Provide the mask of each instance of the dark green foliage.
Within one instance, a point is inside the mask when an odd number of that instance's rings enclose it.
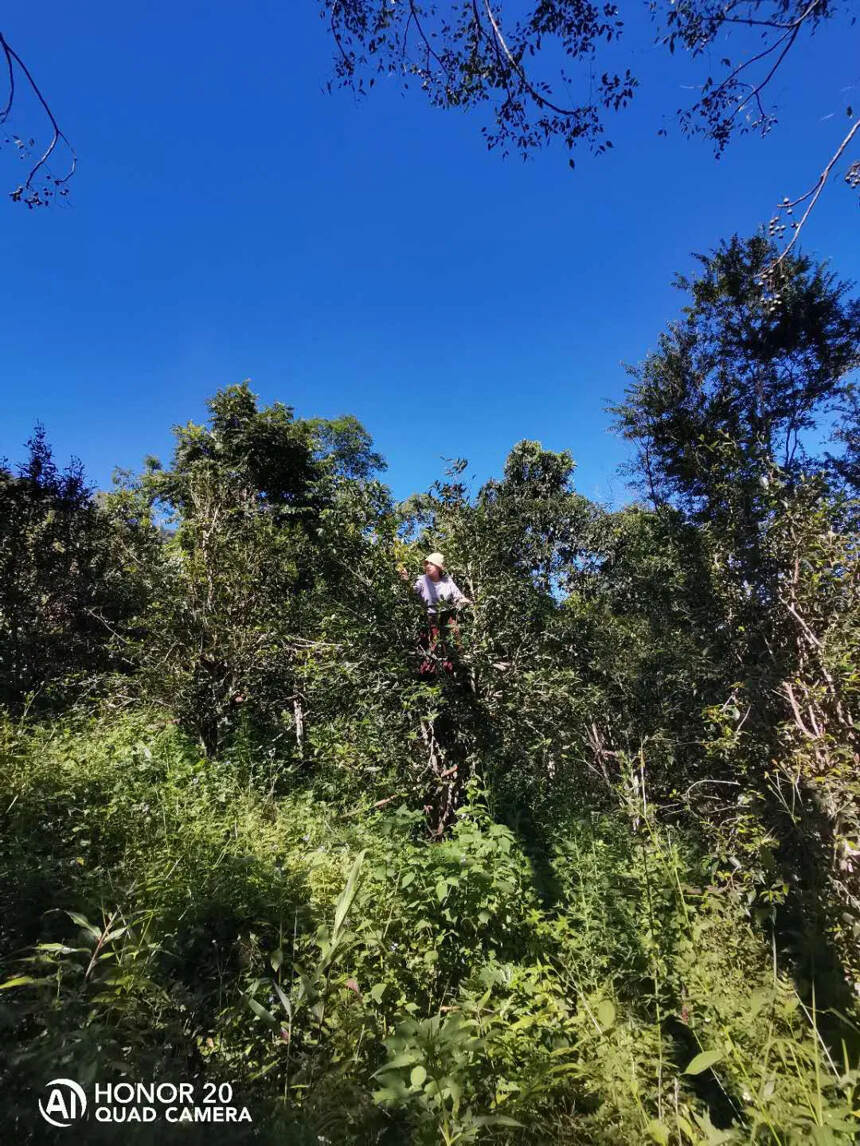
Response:
[[[857,1138],[860,790],[858,768],[860,607],[854,474],[857,308],[844,285],[803,259],[787,260],[784,290],[775,301],[756,282],[774,252],[762,241],[733,241],[705,260],[685,313],[639,370],[616,417],[640,449],[639,476],[653,501],[610,512],[576,493],[573,456],[524,440],[513,447],[501,476],[472,491],[461,459],[428,491],[393,506],[368,434],[353,418],[298,420],[284,404],[262,408],[244,383],[214,396],[207,426],[181,426],[169,469],[155,462],[93,499],[76,468],[59,476],[39,435],[21,476],[3,472],[4,527],[18,549],[4,556],[7,663],[0,741],[0,923],[4,1093],[25,1094],[64,1064],[71,1076],[230,1079],[253,1108],[261,1142],[662,1144],[849,1142]],[[439,644],[409,583],[431,549],[441,549],[471,606],[439,617]],[[21,1141],[40,1142],[31,1107],[16,1099],[2,1117]],[[50,688],[55,718],[47,723],[25,693]],[[827,419],[838,434],[832,455],[817,447],[815,434]]]
[[[778,302],[764,300],[760,277],[776,255],[773,247],[761,236],[745,241],[734,238],[708,257],[702,257],[703,273],[694,283],[681,277],[676,284],[692,296],[684,317],[660,337],[659,349],[634,371],[627,401],[615,409],[619,431],[638,446],[636,468],[644,492],[656,506],[668,501],[681,507],[696,519],[726,526],[732,517],[733,541],[741,555],[755,541],[755,531],[771,508],[766,486],[771,468],[778,468],[783,481],[794,483],[812,464],[806,453],[810,430],[848,398],[850,373],[860,362],[860,302],[847,297],[850,286],[801,255],[784,261]]]
[[[492,820],[478,791],[471,790],[449,839],[431,843],[406,805],[357,818],[301,791],[276,797],[267,783],[280,761],[209,760],[154,713],[43,728],[2,725],[2,806],[18,797],[0,846],[3,869],[41,875],[3,889],[3,943],[10,953],[0,1007],[5,1034],[0,1069],[10,1101],[3,1104],[3,1130],[24,1142],[44,1142],[28,1097],[62,1059],[76,1078],[230,1079],[267,1142],[325,1133],[338,1142],[483,1140],[602,1143],[672,1139],[706,1144],[709,1125],[723,1126],[724,1141],[777,1142],[809,1128],[830,1126],[836,1143],[852,1140],[854,1075],[831,1065],[789,979],[773,968],[768,945],[750,924],[742,894],[712,881],[712,864],[683,833],[657,828],[650,815],[631,820],[622,812],[558,822],[547,844],[547,859],[560,893],[555,904],[538,902],[529,858],[510,830]],[[704,1053],[713,1070],[696,1073]]]
[[[177,427],[175,455],[169,470],[153,462],[138,484],[138,497],[172,515],[174,526],[159,566],[159,585],[137,651],[149,696],[163,696],[183,725],[193,730],[210,754],[241,721],[270,726],[299,699],[295,672],[326,591],[321,586],[341,586],[366,539],[365,530],[386,505],[386,494],[371,476],[382,462],[372,451],[369,436],[354,419],[300,421],[281,403],[260,411],[247,384],[227,388],[210,401],[210,425]]]
[[[711,723],[714,738],[694,732],[696,744],[707,748],[689,779],[706,788],[735,785],[747,808],[757,806],[782,862],[782,895],[788,896],[792,917],[811,918],[836,889],[845,906],[839,925],[841,957],[856,965],[855,909],[849,906],[855,884],[856,793],[849,776],[857,764],[857,693],[855,648],[858,611],[856,545],[851,533],[857,510],[845,496],[845,478],[850,480],[852,439],[846,431],[854,404],[851,372],[860,360],[860,311],[846,284],[802,257],[785,260],[779,299],[767,300],[760,287],[761,273],[775,254],[763,239],[733,240],[704,261],[704,274],[694,283],[681,283],[693,295],[685,318],[662,337],[659,348],[634,375],[626,403],[615,409],[619,429],[639,447],[638,472],[655,505],[676,504],[683,529],[696,528],[699,609],[689,608],[690,621],[700,626],[703,606],[708,619],[695,640],[705,658],[695,682],[711,679],[701,707]],[[736,802],[714,799],[711,821],[728,829],[731,854],[757,853],[764,844]],[[836,459],[813,453],[813,431],[836,409],[845,415],[840,434],[847,448]],[[819,945],[821,923],[816,922],[806,940]],[[835,958],[818,950],[813,962]]]
[[[144,592],[136,571],[123,566],[122,555],[128,524],[104,514],[86,484],[80,462],[74,461],[61,473],[56,466],[42,426],[38,426],[29,444],[29,457],[15,472],[0,465],[0,702],[17,707],[49,702],[55,689],[67,674],[89,674],[122,665],[122,659],[111,645],[117,626],[140,608]]]

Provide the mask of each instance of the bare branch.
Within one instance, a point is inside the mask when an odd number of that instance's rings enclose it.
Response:
[[[809,191],[795,199],[790,201],[786,198],[780,206],[770,225],[771,236],[785,225],[778,222],[783,212],[790,213],[793,208],[807,201],[806,208],[800,220],[794,224],[792,237],[783,251],[765,273],[771,279],[781,264],[795,246],[802,229],[829,179],[834,167],[860,129],[860,117],[854,123],[826,165],[818,179]]]
[[[428,61],[432,57],[439,65],[449,79],[452,77],[450,71],[442,59],[432,46],[427,36],[415,5],[414,0],[410,0],[410,22],[414,22],[415,26],[422,41],[425,47]],[[404,36],[404,54],[406,47],[406,33]],[[407,23],[407,35],[409,25]]]
[[[735,17],[723,16],[721,23],[733,23],[751,27],[755,26],[778,30],[790,30],[798,27],[812,14],[813,10],[821,4],[822,0],[815,0],[811,5],[794,20],[788,23],[766,20],[759,20],[749,16]]]
[[[0,124],[5,123],[11,113],[16,95],[15,82],[15,66],[19,68],[48,119],[52,132],[49,143],[30,170],[25,181],[11,194],[13,201],[23,200],[29,206],[43,205],[48,201],[45,193],[33,188],[37,177],[57,188],[63,187],[75,173],[77,162],[76,154],[64,132],[60,128],[50,106],[26,64],[0,32],[0,47],[6,59],[9,78],[9,93],[6,105],[0,116]],[[47,170],[48,162],[60,143],[64,144],[71,156],[71,163],[65,175],[59,178],[50,176]]]
[[[545,107],[562,116],[571,116],[576,115],[576,109],[563,108],[555,104],[536,90],[528,80],[524,70],[512,54],[505,40],[498,22],[492,10],[489,0],[484,0],[484,6],[493,30],[495,38],[510,66],[517,75],[524,88],[528,91],[539,107]]]
[[[0,32],[0,46],[2,46],[8,69],[9,91],[8,99],[5,107],[0,115],[0,124],[4,124],[8,116],[11,111],[15,95],[15,79],[13,61],[11,51],[4,38]]]

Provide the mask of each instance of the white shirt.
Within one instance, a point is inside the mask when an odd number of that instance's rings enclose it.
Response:
[[[415,582],[413,588],[419,594],[426,604],[428,613],[433,614],[437,611],[435,607],[439,601],[450,602],[456,605],[466,600],[465,596],[459,589],[449,575],[445,574],[438,581],[434,581],[429,575],[423,574]]]

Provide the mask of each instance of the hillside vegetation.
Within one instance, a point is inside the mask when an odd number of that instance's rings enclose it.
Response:
[[[513,446],[501,476],[473,490],[460,460],[428,491],[395,505],[368,432],[354,419],[301,419],[281,403],[262,408],[246,383],[212,397],[207,424],[175,427],[175,453],[95,495],[76,464],[60,472],[40,428],[22,465],[0,467],[0,1014],[3,1141],[63,1141],[36,1118],[35,1096],[48,1079],[230,1082],[252,1126],[130,1128],[87,1123],[85,1142],[651,1144],[853,1143],[860,1127],[860,722],[859,407],[852,376],[860,360],[860,304],[832,273],[799,256],[786,260],[778,295],[763,297],[758,278],[775,253],[759,238],[723,244],[682,287],[687,305],[632,376],[613,422],[636,448],[630,475],[640,499],[612,512],[576,492],[574,456],[526,440]],[[424,609],[402,578],[438,548],[471,601],[445,651],[426,649]]]

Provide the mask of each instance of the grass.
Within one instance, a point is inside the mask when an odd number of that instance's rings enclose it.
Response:
[[[254,1114],[254,1141],[453,1143],[476,1141],[571,1143],[851,1142],[857,1134],[856,1069],[819,1032],[818,1017],[775,966],[768,929],[755,926],[730,887],[712,885],[708,858],[678,832],[647,817],[635,825],[622,815],[568,821],[549,841],[553,900],[541,895],[532,860],[509,829],[493,820],[477,787],[447,840],[431,843],[422,831],[422,813],[407,806],[364,809],[320,794],[252,746],[205,761],[173,725],[147,711],[118,715],[81,714],[50,725],[0,725],[2,991],[4,1131],[22,1142],[46,1142],[32,1094],[60,1072],[83,1080],[228,1080]],[[92,1127],[92,1141],[111,1141],[107,1128]],[[219,1142],[252,1140],[225,1128]]]

